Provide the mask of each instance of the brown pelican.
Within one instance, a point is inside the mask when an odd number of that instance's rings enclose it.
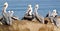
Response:
[[[53,10],[52,14],[51,14],[50,10],[48,13],[45,18],[48,18],[53,25],[56,24],[54,20],[55,16],[54,18],[53,15],[52,16],[53,12],[57,12]]]
[[[32,15],[32,6],[30,5],[28,5],[28,8],[26,14],[31,15]]]
[[[56,18],[58,14],[55,8],[52,13],[50,18],[52,23],[55,25],[56,25],[56,23],[55,18]]]
[[[58,28],[60,25],[60,17],[58,16],[56,15],[58,15],[56,11],[56,10],[57,9],[53,10],[52,14],[50,14],[50,16],[48,18],[51,20],[52,24],[57,26]],[[47,14],[49,15],[49,13]]]
[[[60,28],[60,16],[56,16],[59,14],[56,12],[56,8],[55,11],[54,9],[51,16],[53,17],[53,21],[56,26]]]
[[[39,4],[35,5],[35,10],[34,15],[36,19],[40,22],[44,23],[44,17],[40,15],[39,15],[37,11],[38,11],[39,5],[37,5]]]
[[[27,11],[25,15],[22,19],[23,21],[23,19],[32,20],[33,19],[32,10],[32,6],[30,5],[28,5],[28,7]]]
[[[8,3],[6,2],[5,1],[4,6],[2,12],[3,18],[2,23],[4,24],[11,25],[12,24],[12,20],[10,14],[7,13],[6,10],[8,6]]]

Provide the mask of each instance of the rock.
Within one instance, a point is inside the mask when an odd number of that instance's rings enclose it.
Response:
[[[11,26],[7,25],[0,25],[0,31],[53,31],[54,30],[54,26],[51,24],[42,24],[38,22],[35,22],[24,20],[20,21],[13,21],[13,24]]]

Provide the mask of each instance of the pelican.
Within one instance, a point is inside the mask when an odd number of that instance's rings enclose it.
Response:
[[[56,8],[55,11],[54,9],[51,16],[53,17],[54,26],[55,25],[60,28],[60,16],[56,16],[59,14],[56,12]]]
[[[8,3],[6,2],[5,1],[4,6],[2,12],[3,18],[3,22],[2,20],[3,24],[11,25],[12,24],[12,20],[10,16],[11,15],[7,13],[6,10],[8,6]]]
[[[57,26],[58,28],[60,25],[60,19],[59,21],[60,17],[58,16],[56,15],[58,15],[56,11],[56,10],[57,9],[53,10],[52,14],[50,13],[48,13],[48,16],[50,14],[50,16],[47,17],[51,20],[52,24]]]
[[[23,21],[23,19],[32,20],[33,19],[32,10],[32,6],[30,5],[28,5],[28,7],[27,11],[25,15],[22,19]]]
[[[49,11],[47,15],[46,14],[46,18],[49,18],[51,23],[54,25],[56,24],[54,20],[54,17],[52,15],[54,14]],[[54,9],[53,12],[56,12]]]
[[[58,26],[56,24],[56,20],[54,19],[56,19],[58,14],[57,13],[55,8],[52,13],[50,18],[52,23],[52,24]]]
[[[37,3],[35,6],[35,10],[34,15],[38,21],[44,23],[44,17],[40,15],[39,15],[37,11],[38,11],[39,5]]]
[[[51,15],[52,17],[56,17],[58,15],[56,11],[56,9],[54,9]]]

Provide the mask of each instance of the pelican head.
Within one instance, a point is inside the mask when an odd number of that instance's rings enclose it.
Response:
[[[15,11],[11,11],[12,15],[14,12]]]
[[[10,13],[10,11],[7,12]]]
[[[54,17],[56,17],[58,15],[56,11],[56,10],[57,9],[53,10],[52,15]]]
[[[8,7],[8,3],[6,1],[4,4],[4,8],[7,8]]]
[[[12,13],[14,12],[12,11],[11,11]]]
[[[56,13],[56,9],[52,11],[54,12],[55,13]]]
[[[38,9],[39,7],[38,3],[37,5],[36,3],[35,8]]]
[[[11,18],[13,16],[14,12],[12,10],[11,13]]]
[[[31,5],[28,5],[28,8],[31,8]]]

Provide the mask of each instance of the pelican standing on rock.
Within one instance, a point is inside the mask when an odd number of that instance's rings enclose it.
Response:
[[[51,22],[52,20],[53,24],[57,25],[56,24],[55,18],[56,18],[58,14],[56,10],[57,9],[54,9],[51,15]]]
[[[3,19],[2,23],[4,24],[11,25],[12,24],[12,20],[11,19],[10,14],[7,13],[6,10],[8,6],[8,3],[6,2],[5,1],[4,6],[2,11]]]
[[[56,10],[57,9],[53,10],[52,15],[51,13],[48,13],[48,16],[50,14],[50,16],[47,17],[51,20],[51,21],[53,25],[60,26],[60,19],[59,21],[60,18],[56,15],[58,15],[56,11]]]
[[[44,23],[44,17],[39,15],[37,11],[38,11],[39,5],[37,3],[35,6],[35,10],[34,15],[37,20],[42,23]]]
[[[23,19],[32,20],[33,19],[32,10],[32,6],[30,5],[28,5],[28,8],[26,13]]]
[[[53,24],[57,26],[55,18],[57,18],[58,13],[57,12],[55,8],[52,13],[50,18],[52,23]]]
[[[30,17],[32,14],[32,6],[30,5],[28,5],[28,8],[26,14],[28,14]]]
[[[53,22],[54,17],[51,16],[51,11],[49,11],[45,18],[48,18],[53,25],[54,25],[54,20]]]
[[[56,13],[56,8],[55,11],[54,9],[51,16],[55,19],[53,19],[55,25],[59,28],[60,28],[60,17],[56,15],[58,15],[57,11]]]

